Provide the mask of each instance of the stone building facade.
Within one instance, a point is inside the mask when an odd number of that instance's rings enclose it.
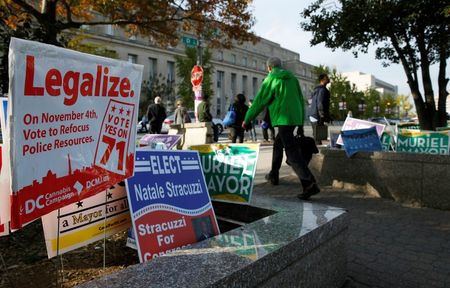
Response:
[[[245,43],[230,50],[226,49],[211,49],[213,72],[212,78],[214,95],[211,100],[211,112],[215,117],[223,118],[230,103],[237,93],[243,93],[247,99],[252,99],[256,94],[261,83],[267,74],[265,63],[270,56],[277,56],[283,61],[283,65],[294,73],[299,80],[304,96],[309,95],[315,86],[316,78],[312,71],[314,66],[300,61],[300,55],[266,39],[261,38],[257,44]],[[144,65],[143,84],[144,86],[150,78],[161,74],[166,80],[173,81],[175,87],[179,82],[176,73],[176,55],[184,56],[184,45],[182,41],[175,47],[160,48],[150,40],[139,36],[133,37],[126,36],[122,30],[109,25],[89,27],[84,30],[88,42],[101,45],[116,52],[119,59]],[[173,104],[176,98],[176,87],[173,95],[167,95],[163,100],[169,111],[174,109]],[[140,99],[146,96],[144,88]],[[195,38],[192,34],[187,37]]]

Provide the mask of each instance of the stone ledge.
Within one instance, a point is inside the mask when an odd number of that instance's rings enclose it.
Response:
[[[269,216],[193,245],[187,248],[143,264],[133,265],[117,273],[80,285],[85,288],[102,287],[161,287],[271,287],[289,283],[288,287],[321,287],[325,282],[327,287],[341,287],[345,281],[346,273],[345,263],[346,259],[345,247],[343,243],[347,233],[348,221],[347,213],[342,209],[301,201],[276,197],[276,193],[271,196],[261,191],[253,195],[252,205],[277,212]],[[319,266],[330,260],[329,253],[324,251],[333,251],[334,262],[323,267]],[[307,271],[321,271],[321,276],[311,274]]]
[[[319,154],[313,156],[310,166],[321,184],[349,190],[358,189],[372,196],[392,199],[401,203],[414,206],[450,210],[450,179],[449,175],[450,167],[450,156],[392,152],[360,152],[350,158],[347,157],[344,150],[334,149],[321,149]]]

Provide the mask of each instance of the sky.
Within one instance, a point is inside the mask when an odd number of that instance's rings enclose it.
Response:
[[[388,67],[382,67],[382,60],[375,60],[375,49],[373,48],[366,54],[359,53],[358,59],[354,57],[351,51],[344,52],[340,50],[333,51],[323,45],[319,45],[311,47],[309,43],[312,37],[312,33],[301,30],[300,23],[302,20],[300,13],[314,1],[311,0],[255,0],[251,4],[256,21],[253,31],[259,36],[280,44],[284,48],[291,50],[300,54],[300,61],[315,65],[325,65],[332,68],[336,68],[339,73],[357,71],[373,75],[379,79],[394,85],[398,85],[398,93],[402,95],[410,95],[410,90],[406,82],[406,77],[403,69],[400,64],[392,64]],[[433,88],[437,93],[437,69],[432,70]]]

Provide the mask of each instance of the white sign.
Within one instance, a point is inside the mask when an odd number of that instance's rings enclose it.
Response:
[[[42,221],[48,256],[50,258],[89,244],[122,231],[130,227],[131,224],[126,191],[123,181],[123,186],[117,184],[103,193],[99,193],[93,196],[54,211],[42,217]]]
[[[29,222],[54,210],[93,195],[133,175],[134,164],[136,123],[141,85],[143,66],[91,55],[35,42],[12,38],[10,48],[10,89],[9,93],[11,140],[10,150],[12,173],[12,196],[11,227],[17,229]]]
[[[374,126],[376,128],[379,138],[381,138],[381,134],[382,135],[386,125],[378,123],[368,121],[350,117],[347,117],[343,125],[341,130],[343,131],[361,129],[369,128]],[[336,143],[340,145],[344,145],[341,135],[340,134],[336,142]]]

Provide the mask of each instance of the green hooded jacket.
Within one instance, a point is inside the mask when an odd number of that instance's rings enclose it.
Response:
[[[248,124],[260,114],[267,105],[269,109],[272,126],[294,126],[303,125],[304,121],[304,101],[298,80],[290,71],[275,66],[264,80],[245,117],[245,123]]]

